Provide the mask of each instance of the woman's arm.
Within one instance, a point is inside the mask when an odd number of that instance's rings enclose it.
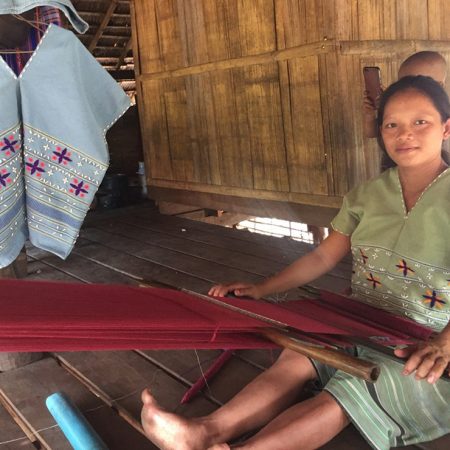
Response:
[[[364,137],[369,138],[376,138],[377,136],[376,108],[372,101],[369,97],[367,91],[364,92],[363,111],[363,131]]]
[[[350,250],[350,237],[335,231],[333,231],[319,246],[309,253],[299,259],[277,274],[257,284],[251,284],[238,282],[227,285],[216,285],[210,289],[209,295],[216,296],[224,296],[230,292],[234,292],[236,296],[246,296],[254,298],[260,298],[276,292],[282,292],[305,284],[317,278],[331,270]]]

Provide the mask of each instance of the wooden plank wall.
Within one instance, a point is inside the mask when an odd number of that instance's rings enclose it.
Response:
[[[335,208],[339,207],[343,195],[356,184],[378,174],[379,158],[376,140],[363,138],[361,109],[363,88],[362,67],[366,65],[380,65],[385,86],[395,80],[400,61],[415,51],[427,49],[440,51],[450,63],[450,2],[446,0],[134,0],[132,11],[139,103],[148,181],[156,198],[171,190],[186,193],[186,200],[189,191],[227,196],[232,210],[232,196]],[[254,203],[252,214],[259,215],[259,203]]]

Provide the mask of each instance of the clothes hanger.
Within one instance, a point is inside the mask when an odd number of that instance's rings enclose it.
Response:
[[[39,25],[46,26],[49,24],[47,23],[42,21],[36,20],[31,20],[26,18],[21,15],[12,14],[12,16],[18,20],[28,23],[31,26],[41,32],[45,32],[45,28],[44,30],[40,28],[39,29]]]
[[[32,19],[22,15],[10,14],[7,18],[3,18],[3,22],[5,22],[5,27],[9,26],[11,30],[4,31],[10,36],[14,36],[15,34],[18,36],[16,48],[0,48],[0,54],[29,54],[33,53],[33,50],[21,50],[20,48],[22,44],[26,41],[27,30],[31,27],[37,30],[43,34],[48,23],[43,22],[38,20],[32,20]],[[8,19],[13,18],[23,23],[23,25],[17,25]]]

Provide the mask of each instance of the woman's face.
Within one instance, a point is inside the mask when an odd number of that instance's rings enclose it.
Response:
[[[401,168],[424,167],[428,164],[441,161],[441,155],[442,141],[450,137],[450,119],[443,123],[439,113],[430,99],[420,92],[411,89],[400,93],[394,94],[385,106],[381,134],[388,156]]]

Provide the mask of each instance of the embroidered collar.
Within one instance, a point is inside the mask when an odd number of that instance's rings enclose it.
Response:
[[[403,189],[400,180],[400,178],[397,167],[394,168],[396,182],[399,190],[403,207],[404,217],[406,220],[415,208],[421,201],[423,197],[431,187],[447,174],[450,173],[450,167],[448,167],[429,183],[422,192],[412,208],[408,212],[405,202],[403,193]]]

